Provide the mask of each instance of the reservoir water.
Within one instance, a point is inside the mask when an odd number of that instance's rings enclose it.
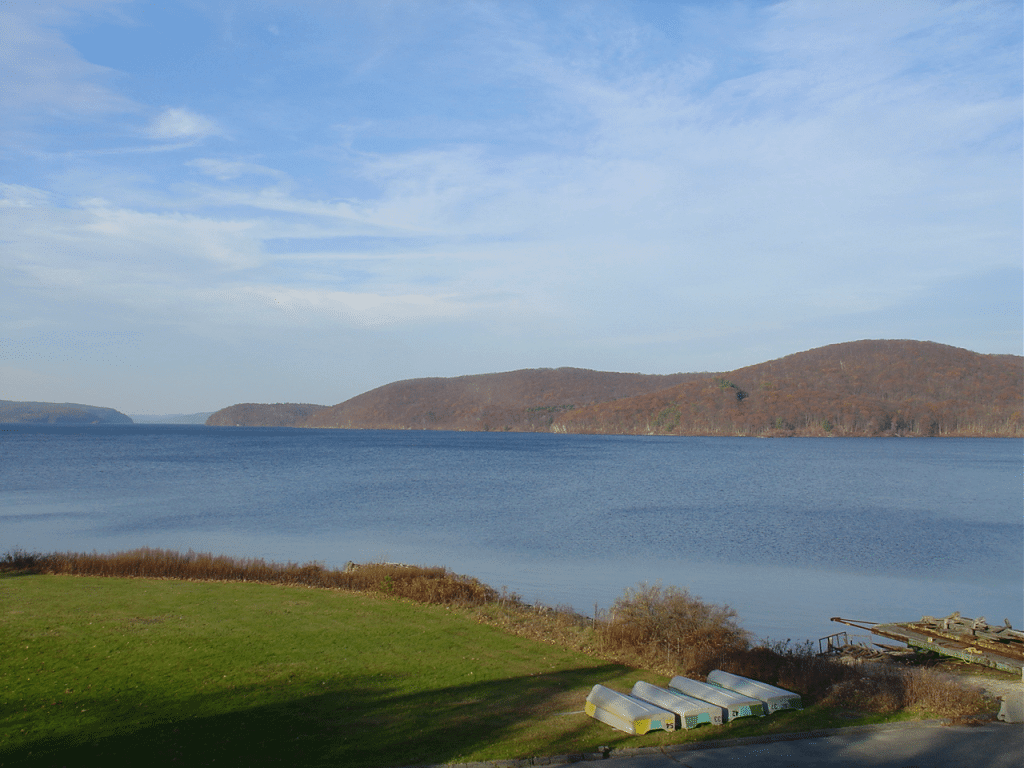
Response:
[[[828,617],[893,622],[954,612],[1023,626],[1024,516],[1022,509],[1022,441],[1014,439],[812,439],[694,438],[450,432],[314,430],[153,425],[77,427],[0,425],[0,553],[16,548],[34,551],[113,551],[148,546],[339,566],[376,559],[446,567],[521,594],[526,601],[572,606],[584,614],[609,607],[626,586],[659,580],[737,610],[741,624],[758,637],[812,639],[843,629]]]

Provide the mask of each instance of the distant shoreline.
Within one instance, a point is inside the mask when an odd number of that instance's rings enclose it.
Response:
[[[61,423],[0,421],[0,427],[32,427],[77,428],[182,426],[187,427],[208,427],[212,429],[283,429],[309,431],[358,432],[447,432],[465,434],[543,434],[567,436],[625,437],[675,439],[679,438],[764,439],[826,439],[830,440],[861,439],[1014,439],[1023,440],[1024,435],[984,434],[971,433],[932,435],[906,434],[836,435],[805,433],[759,434],[726,434],[676,433],[670,434],[598,432],[574,432],[551,430],[488,430],[381,427],[333,427],[294,425],[214,425],[192,422],[149,421],[128,423]]]

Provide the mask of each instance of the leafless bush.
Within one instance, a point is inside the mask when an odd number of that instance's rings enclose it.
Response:
[[[924,668],[913,668],[906,671],[902,681],[903,707],[931,713],[944,717],[953,718],[969,717],[983,711],[986,707],[982,689],[941,671]]]
[[[32,553],[19,549],[14,549],[5,554],[0,561],[0,573],[30,573],[34,572],[38,562],[43,556],[37,553]]]
[[[715,667],[794,691],[811,700],[819,700],[827,694],[835,684],[860,677],[860,672],[834,659],[817,655],[810,643],[791,645],[789,641],[725,652],[713,661]],[[701,673],[705,675],[708,670],[701,669]]]
[[[985,710],[987,706],[980,689],[939,671],[896,664],[868,663],[851,666],[833,658],[818,656],[810,645],[790,646],[786,643],[741,650],[723,655],[719,660],[721,668],[733,673],[760,680],[801,694],[806,704],[817,703],[827,707],[839,707],[874,713],[888,713],[904,710],[951,718],[969,717]]]
[[[860,674],[836,681],[819,701],[826,707],[840,707],[869,712],[889,713],[901,709],[904,701],[902,680],[892,676],[892,670],[887,669],[883,672],[879,669],[867,670],[850,668]]]
[[[670,666],[690,675],[707,666],[708,661],[729,652],[744,649],[748,646],[748,635],[735,621],[736,613],[730,608],[705,602],[682,588],[644,583],[628,589],[615,603],[607,620],[596,624],[602,641],[610,650],[627,651],[648,666],[655,667]]]

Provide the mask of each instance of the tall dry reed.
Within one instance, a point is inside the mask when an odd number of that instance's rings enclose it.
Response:
[[[63,553],[39,554],[16,551],[7,554],[0,562],[0,571],[135,578],[161,578],[185,580],[253,582],[381,593],[428,603],[455,605],[480,605],[496,601],[499,597],[498,592],[475,578],[456,574],[443,567],[425,567],[386,563],[355,564],[342,570],[327,568],[315,562],[305,564],[268,562],[260,558],[240,558],[189,551],[184,553],[156,548],[141,548],[135,550],[111,553]]]
[[[725,653],[716,660],[716,667],[733,673],[770,683],[801,694],[806,703],[873,713],[890,713],[899,711],[920,712],[948,718],[970,717],[989,709],[981,689],[951,675],[931,669],[894,663],[871,662],[848,664],[836,658],[816,654],[810,644],[789,646],[788,642]]]

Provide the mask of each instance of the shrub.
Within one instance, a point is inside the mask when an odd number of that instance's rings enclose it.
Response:
[[[627,650],[648,665],[664,665],[690,673],[702,671],[709,661],[729,652],[744,649],[748,646],[748,635],[734,620],[737,614],[729,607],[707,603],[682,588],[643,583],[633,588],[627,588],[613,606],[609,620],[598,625],[599,632],[606,646],[614,650]]]
[[[863,712],[890,713],[902,710],[953,718],[969,717],[985,711],[987,706],[980,689],[939,671],[890,663],[873,662],[850,665],[833,658],[817,655],[811,643],[792,646],[787,641],[723,654],[719,661],[719,667],[727,671],[766,682],[801,694],[805,704],[817,703],[827,707],[848,708]]]

